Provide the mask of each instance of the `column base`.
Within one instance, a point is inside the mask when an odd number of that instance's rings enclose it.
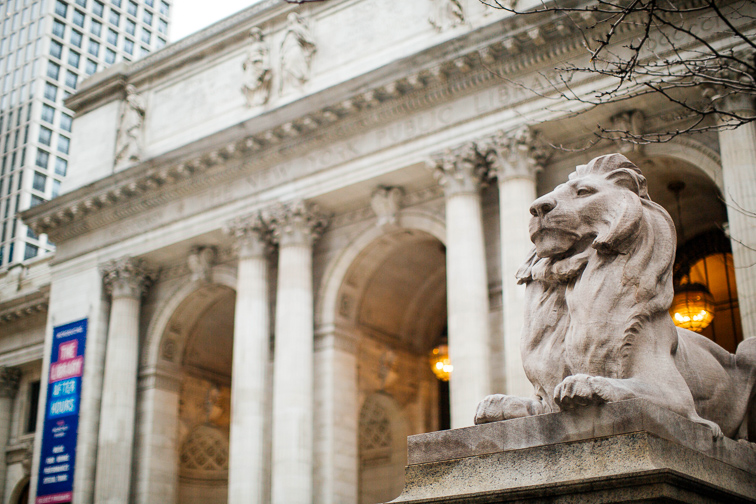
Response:
[[[410,437],[405,489],[395,503],[467,503],[481,504],[513,502],[588,503],[638,503],[642,502],[687,503],[725,503],[756,502],[756,448],[752,445],[727,439],[713,440],[709,429],[644,400],[631,400],[581,409],[575,412],[550,414]]]

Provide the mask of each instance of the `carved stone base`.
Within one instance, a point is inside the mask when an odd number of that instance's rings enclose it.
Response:
[[[756,449],[751,445],[727,439],[713,440],[709,429],[643,400],[632,400],[581,409],[577,411],[517,419],[461,429],[411,436],[404,492],[393,503],[471,503],[480,504],[514,502],[584,503],[635,503],[644,502],[727,503],[756,502]]]

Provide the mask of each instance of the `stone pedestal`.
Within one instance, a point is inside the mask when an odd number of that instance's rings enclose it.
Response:
[[[392,503],[503,503],[507,502],[594,503],[676,502],[719,503],[756,502],[756,448],[728,439],[713,440],[709,429],[643,400],[638,399],[581,409],[575,412],[550,414],[511,420],[467,428],[409,437],[409,453],[404,493]]]

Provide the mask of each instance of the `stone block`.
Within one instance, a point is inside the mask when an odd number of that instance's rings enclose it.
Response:
[[[558,413],[521,418],[466,428],[408,437],[408,463],[404,490],[394,503],[492,503],[515,502],[585,503],[676,502],[717,503],[756,502],[756,450],[753,445],[724,438],[712,439],[711,430],[645,400],[635,399]]]

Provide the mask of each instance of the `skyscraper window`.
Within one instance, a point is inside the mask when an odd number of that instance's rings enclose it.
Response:
[[[85,16],[84,13],[78,10],[74,10],[74,12],[72,18],[72,22],[76,25],[83,28],[85,20]]]
[[[6,197],[6,202],[0,201],[0,210],[8,213],[5,220],[9,242],[3,243],[4,257],[0,252],[0,270],[8,264],[8,255],[11,248],[19,249],[14,260],[23,260],[26,236],[39,241],[39,253],[50,250],[52,245],[44,236],[38,237],[13,215],[19,209],[18,200],[24,205],[44,203],[46,193],[56,195],[67,171],[73,115],[64,108],[64,101],[80,85],[80,80],[120,60],[131,61],[135,51],[135,37],[139,35],[140,55],[146,54],[163,41],[152,39],[152,30],[139,31],[137,26],[153,25],[162,35],[168,32],[167,21],[148,8],[154,5],[165,16],[170,7],[169,0],[147,3],[143,0],[0,0],[0,193]],[[48,169],[56,175],[51,183],[46,181]],[[11,230],[12,224],[23,227],[18,233]],[[50,147],[60,154],[53,157]],[[28,146],[31,139],[39,146]],[[121,17],[125,18],[123,28],[120,27]],[[86,51],[86,57],[82,58],[82,50]]]
[[[71,44],[75,46],[80,48],[82,43],[83,35],[79,32],[75,30],[71,30],[70,40]]]
[[[80,54],[75,51],[71,50],[69,50],[68,59],[68,64],[74,67],[74,68],[78,68],[79,67],[80,59]]]
[[[61,0],[56,0],[55,7],[55,13],[63,18],[65,18],[67,14],[67,4]]]

